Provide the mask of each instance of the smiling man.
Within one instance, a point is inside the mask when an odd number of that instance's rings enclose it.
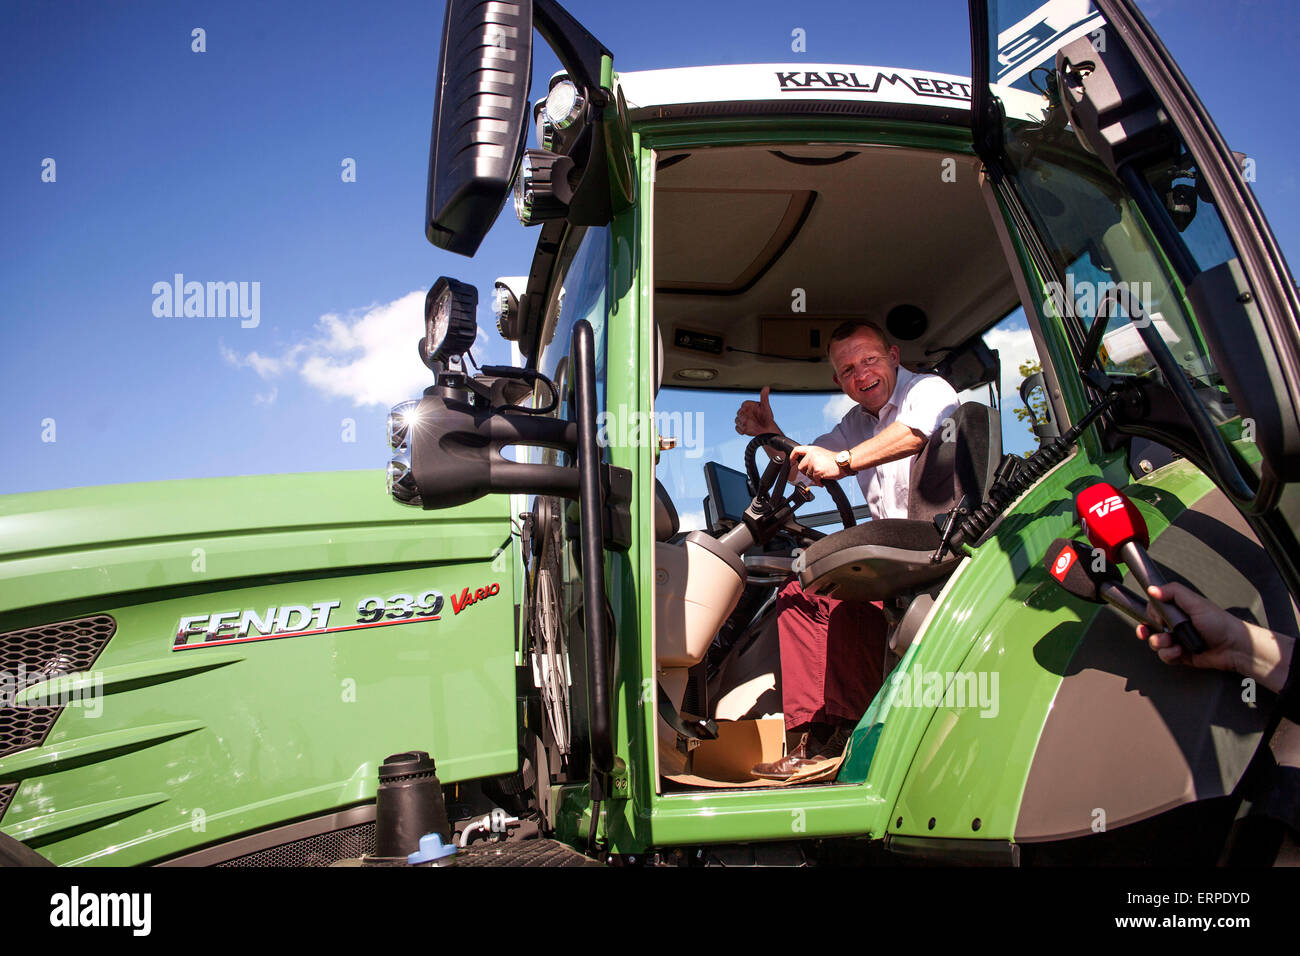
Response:
[[[791,463],[816,483],[856,476],[873,518],[907,518],[912,461],[947,419],[956,413],[959,403],[955,390],[938,375],[913,373],[900,366],[899,347],[890,345],[881,328],[869,322],[846,322],[833,331],[827,348],[833,380],[855,404],[832,431],[791,452]],[[883,681],[883,662],[887,625],[879,606],[846,602],[804,593],[796,578],[783,586],[777,606],[781,659],[784,720],[791,743],[785,758],[753,768],[755,776],[784,780],[815,762],[841,753],[852,729]],[[747,436],[780,431],[771,410],[768,387],[762,390],[759,401],[742,402],[735,419],[736,431]]]

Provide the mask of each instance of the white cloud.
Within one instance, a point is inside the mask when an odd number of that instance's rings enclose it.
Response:
[[[851,398],[841,392],[827,400],[822,410],[825,425],[828,431],[834,428],[850,410],[854,407],[855,403]]]
[[[278,394],[278,387],[272,386],[269,392],[255,394],[253,401],[253,405],[270,405],[274,403]]]
[[[263,380],[294,373],[324,394],[349,399],[356,406],[389,406],[418,395],[432,382],[431,374],[417,358],[416,343],[423,330],[424,291],[414,291],[398,299],[343,316],[331,313],[320,317],[313,335],[287,348],[278,358],[253,352],[242,355],[221,344],[221,354],[232,366],[252,368]],[[276,392],[274,388],[264,403],[274,401]]]
[[[687,512],[679,512],[679,530],[683,531],[700,530],[706,529],[704,512],[701,510]]]
[[[255,351],[242,356],[221,342],[219,348],[223,358],[229,363],[237,367],[245,367],[252,368],[262,379],[268,379],[277,375],[283,370],[284,364],[281,360],[262,355]]]
[[[1038,355],[1030,330],[1026,327],[1010,329],[995,328],[984,335],[984,340],[989,347],[999,352],[1001,368],[1001,397],[1018,400],[1018,390],[1022,380],[1019,370],[1020,365],[1027,361],[1038,361]]]

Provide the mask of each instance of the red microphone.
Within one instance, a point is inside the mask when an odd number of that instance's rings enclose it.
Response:
[[[1143,517],[1131,500],[1109,484],[1098,483],[1077,494],[1075,502],[1080,523],[1093,546],[1103,551],[1108,561],[1126,563],[1142,586],[1144,597],[1150,585],[1164,587],[1166,581],[1145,551],[1149,543],[1149,533]],[[1184,613],[1176,607],[1148,597],[1177,642],[1189,653],[1195,654],[1205,650],[1206,645]]]

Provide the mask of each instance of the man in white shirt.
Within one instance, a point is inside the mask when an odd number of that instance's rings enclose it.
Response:
[[[873,518],[907,518],[912,461],[945,420],[956,414],[959,403],[955,390],[939,376],[913,373],[900,367],[900,352],[874,323],[848,322],[834,330],[827,348],[834,381],[856,404],[832,431],[792,451],[790,462],[819,486],[823,480],[856,476]],[[783,587],[777,606],[782,662],[782,693],[786,729],[797,742],[781,760],[753,768],[757,776],[783,780],[819,759],[842,753],[848,736],[882,682],[886,622],[879,607],[805,594],[795,578]],[[769,388],[762,389],[759,402],[744,401],[736,414],[736,431],[747,436],[779,431],[769,404]]]

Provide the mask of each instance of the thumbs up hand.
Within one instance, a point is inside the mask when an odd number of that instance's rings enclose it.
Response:
[[[740,406],[735,419],[735,426],[738,434],[754,436],[771,432],[779,433],[780,430],[775,421],[770,404],[770,386],[765,386],[761,391],[759,401],[745,401]]]

